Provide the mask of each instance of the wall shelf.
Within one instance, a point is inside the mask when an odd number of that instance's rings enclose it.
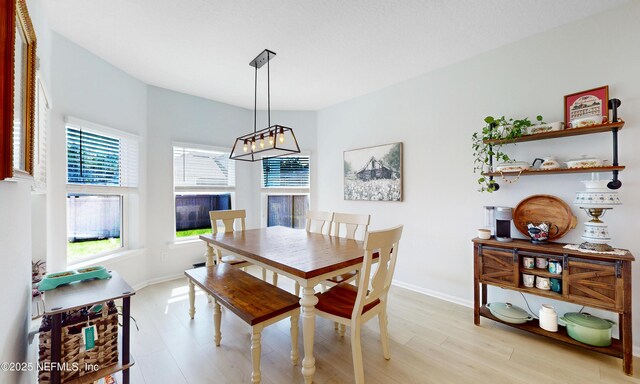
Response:
[[[619,189],[622,184],[618,177],[620,171],[626,168],[618,164],[618,131],[624,127],[625,122],[617,117],[617,110],[621,103],[619,99],[610,99],[608,102],[608,109],[612,110],[612,122],[588,127],[576,128],[570,128],[562,130],[546,132],[532,135],[526,135],[512,139],[505,139],[501,138],[485,140],[482,142],[488,145],[490,150],[493,150],[493,145],[513,144],[522,142],[543,140],[599,133],[610,132],[612,135],[612,141],[613,157],[611,166],[587,168],[546,170],[524,170],[520,172],[483,172],[483,176],[489,177],[489,181],[498,176],[523,176],[553,174],[604,172],[612,172],[612,180],[606,185],[610,189]],[[489,169],[493,169],[494,161],[493,155],[489,155]],[[493,185],[495,191],[500,190],[500,185],[494,182]],[[490,129],[494,129],[496,125],[492,125]]]
[[[484,176],[490,176],[495,177],[503,175],[504,176],[528,176],[537,175],[560,174],[583,173],[602,172],[621,171],[625,169],[625,166],[607,166],[603,167],[581,168],[571,168],[551,170],[524,170],[520,173],[521,172],[495,172],[483,173]]]
[[[572,128],[530,135],[526,135],[513,139],[502,139],[484,140],[483,142],[487,144],[509,144],[523,142],[543,140],[582,135],[607,132],[611,132],[614,128],[619,130],[622,129],[625,123],[622,119],[618,119],[618,122],[614,123],[610,123],[580,128]]]

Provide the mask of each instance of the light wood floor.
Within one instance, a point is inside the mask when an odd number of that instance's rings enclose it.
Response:
[[[391,360],[384,360],[381,349],[377,321],[370,321],[362,333],[366,383],[536,383],[640,383],[640,379],[625,376],[621,369],[621,360],[590,352],[539,337],[484,319],[480,328],[473,325],[471,309],[392,286],[389,302],[389,324]],[[249,327],[223,308],[222,327],[222,345],[216,348],[213,342],[212,306],[200,291],[196,298],[196,313],[194,321],[188,317],[188,290],[185,278],[143,288],[132,298],[132,312],[141,330],[132,329],[132,352],[137,363],[132,369],[132,382],[149,384],[164,383],[249,383],[251,370]],[[342,340],[329,322],[318,317],[315,344],[316,366],[315,383],[353,383],[353,377],[349,330]],[[304,383],[299,366],[292,366],[289,359],[290,347],[289,320],[285,320],[265,329],[262,336],[262,383]],[[281,276],[279,286],[292,291],[293,282]],[[640,361],[635,360],[636,371],[640,371]],[[302,333],[299,342],[302,352]]]

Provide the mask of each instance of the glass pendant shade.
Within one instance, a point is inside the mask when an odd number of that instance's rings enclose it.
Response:
[[[248,161],[252,162],[268,158],[278,157],[293,154],[301,152],[296,138],[292,128],[286,127],[279,125],[273,125],[273,126],[236,138],[230,157],[232,160]],[[254,140],[259,143],[253,150],[251,145],[245,146],[245,142],[251,143]],[[278,140],[273,140],[269,139],[271,132]],[[264,147],[262,146],[261,135],[264,135]]]

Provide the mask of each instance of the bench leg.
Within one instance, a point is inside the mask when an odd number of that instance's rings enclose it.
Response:
[[[189,315],[191,319],[194,319],[195,311],[195,286],[192,280],[190,279],[188,280],[189,288]]]
[[[266,281],[266,268],[262,268],[262,280],[265,281]]]
[[[214,341],[216,346],[220,346],[221,336],[221,330],[220,332],[221,324],[221,307],[217,300],[214,300],[214,311],[213,315],[215,332],[214,335]]]
[[[291,352],[291,360],[294,366],[298,364],[299,359],[298,342],[299,327],[298,322],[300,314],[299,315],[299,310],[295,310],[291,315],[290,319],[291,323],[291,329],[290,327],[292,349]]]
[[[295,296],[300,296],[300,286],[298,282],[295,282],[295,286],[294,290]]]
[[[263,326],[260,324],[252,327],[251,346],[252,369],[251,382],[257,384],[261,382],[260,360],[261,356],[261,333]]]
[[[272,281],[273,285],[276,286],[277,286],[278,278],[278,274],[274,272],[273,274]]]

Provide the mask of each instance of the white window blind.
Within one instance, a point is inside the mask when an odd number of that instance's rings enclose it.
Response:
[[[235,161],[229,159],[229,152],[191,148],[184,146],[173,146],[173,153],[174,175],[174,185],[177,187],[235,187]]]
[[[67,124],[67,184],[83,184],[109,186],[138,187],[138,140],[136,136],[110,129],[90,127],[80,124]]]
[[[275,187],[309,188],[310,182],[309,167],[310,161],[309,156],[290,156],[274,158],[263,159],[263,180],[262,184],[264,188]]]
[[[47,137],[48,111],[51,107],[48,100],[45,90],[39,78],[37,81],[36,95],[35,99],[36,103],[35,110],[35,124],[36,130],[34,136],[34,157],[33,161],[34,167],[34,174],[33,191],[40,193],[46,192],[46,163],[47,153],[46,149]]]

